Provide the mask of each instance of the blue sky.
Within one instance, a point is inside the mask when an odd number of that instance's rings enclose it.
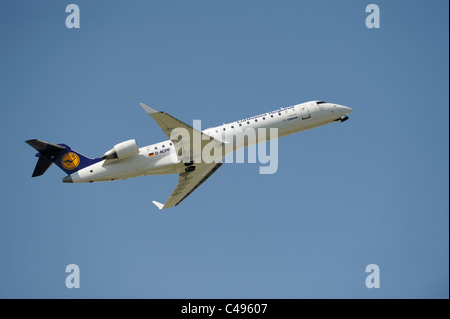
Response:
[[[448,1],[162,1],[0,1],[0,125],[2,156],[0,235],[0,298],[61,298],[130,297],[145,298],[449,298],[449,92]],[[330,101],[354,108],[350,120],[279,139],[279,171],[273,175],[259,175],[257,164],[226,164],[177,208],[159,212],[151,200],[165,201],[177,183],[177,176],[151,176],[109,183],[62,184],[63,172],[53,165],[43,177],[31,179],[36,153],[23,141],[34,138],[65,144],[90,157],[99,156],[118,143],[134,137],[141,147],[167,138],[157,125],[137,104],[143,102],[188,122],[201,118],[204,128],[314,99]],[[81,288],[69,290],[65,285],[65,266],[76,263],[81,269]],[[381,289],[365,288],[365,266],[374,263],[381,268]],[[70,2],[80,5],[81,29],[67,29],[65,8]],[[365,8],[370,2],[380,5],[381,29],[367,29]]]

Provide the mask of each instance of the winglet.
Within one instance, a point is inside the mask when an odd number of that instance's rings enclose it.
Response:
[[[162,204],[156,201],[153,201],[151,202],[161,210],[162,208],[163,210],[164,204]]]
[[[148,106],[143,103],[140,103],[140,106],[149,114],[157,113],[160,112],[155,109]]]

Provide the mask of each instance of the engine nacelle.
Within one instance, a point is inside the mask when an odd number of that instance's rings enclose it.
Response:
[[[104,159],[119,159],[119,160],[133,156],[138,154],[139,153],[139,149],[137,144],[135,140],[133,139],[126,141],[118,144],[114,146],[114,148],[105,153],[101,158]]]

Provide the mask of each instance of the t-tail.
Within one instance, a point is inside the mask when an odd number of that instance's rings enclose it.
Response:
[[[69,175],[63,179],[63,182],[71,182],[70,174],[103,160],[99,158],[91,159],[73,150],[68,146],[64,144],[54,144],[35,139],[25,141],[25,142],[38,151],[38,153],[34,156],[38,157],[38,161],[34,170],[32,177],[42,176],[53,163]]]

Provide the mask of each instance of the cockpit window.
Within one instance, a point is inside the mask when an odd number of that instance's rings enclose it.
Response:
[[[328,102],[320,101],[315,102],[318,104],[318,105],[327,103]]]

